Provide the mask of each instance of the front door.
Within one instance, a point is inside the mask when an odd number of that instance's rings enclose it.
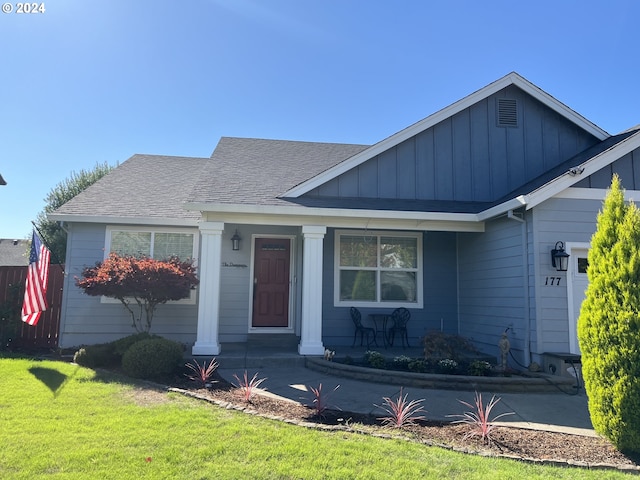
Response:
[[[290,256],[290,239],[282,238],[255,238],[253,303],[252,327],[288,327],[289,323]]]
[[[577,338],[577,321],[580,313],[581,305],[585,298],[586,290],[588,286],[587,265],[588,248],[581,248],[582,245],[570,248],[568,244],[568,253],[570,253],[569,264],[569,270],[567,273],[567,282],[569,309],[569,347],[570,353],[576,354],[580,354],[580,351]]]

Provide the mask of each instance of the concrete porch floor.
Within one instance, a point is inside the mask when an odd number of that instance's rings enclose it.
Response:
[[[257,369],[267,367],[290,366],[299,366],[304,367],[306,357],[298,354],[297,345],[256,345],[249,342],[242,343],[221,343],[221,353],[215,357],[222,368],[230,368]],[[356,345],[355,347],[333,347],[336,358],[344,358],[349,356],[355,359],[363,357],[367,350],[377,351],[390,358],[402,355],[410,357],[422,357],[422,348],[414,347],[391,346],[387,347],[371,345],[370,347]]]

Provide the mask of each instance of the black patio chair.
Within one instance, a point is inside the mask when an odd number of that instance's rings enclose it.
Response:
[[[375,329],[369,327],[365,327],[362,323],[360,311],[354,307],[350,307],[350,315],[355,327],[354,338],[352,346],[354,348],[358,333],[360,336],[361,341],[360,345],[362,346],[365,335],[367,340],[367,348],[369,348],[371,344],[371,337],[377,347],[377,343],[375,337]]]
[[[389,343],[392,347],[396,334],[401,338],[403,347],[409,347],[407,328],[407,324],[411,315],[409,311],[406,308],[402,307],[393,311],[391,315],[393,322],[393,326],[389,329],[388,336]]]

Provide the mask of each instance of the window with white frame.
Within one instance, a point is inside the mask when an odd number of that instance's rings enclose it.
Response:
[[[186,260],[195,257],[194,242],[194,233],[126,230],[120,230],[112,229],[109,236],[110,244],[109,252],[114,252],[120,255],[146,256],[159,260],[164,260],[173,257],[177,257],[182,260]]]
[[[422,307],[422,301],[422,240],[422,235],[418,233],[373,233],[345,232],[337,231],[336,236],[335,261],[335,304],[342,306],[352,305],[390,307],[404,306],[411,307]]]
[[[198,232],[188,232],[183,229],[163,228],[148,228],[142,229],[137,227],[109,226],[106,231],[105,252],[105,258],[113,252],[123,255],[144,256],[160,260],[165,260],[175,256],[182,260],[196,259],[198,244]],[[195,290],[192,290],[189,298],[168,303],[182,303],[193,304],[196,298]],[[118,301],[103,296],[102,303],[113,303]]]

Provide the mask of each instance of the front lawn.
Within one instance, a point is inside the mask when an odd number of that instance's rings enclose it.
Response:
[[[140,388],[141,384],[124,378],[58,361],[0,358],[0,479],[225,479],[248,478],[254,479],[461,478],[540,478],[590,478],[602,480],[625,477],[622,473],[533,465],[515,461],[467,455],[399,440],[380,439],[352,433],[310,430],[225,409],[176,394]]]

